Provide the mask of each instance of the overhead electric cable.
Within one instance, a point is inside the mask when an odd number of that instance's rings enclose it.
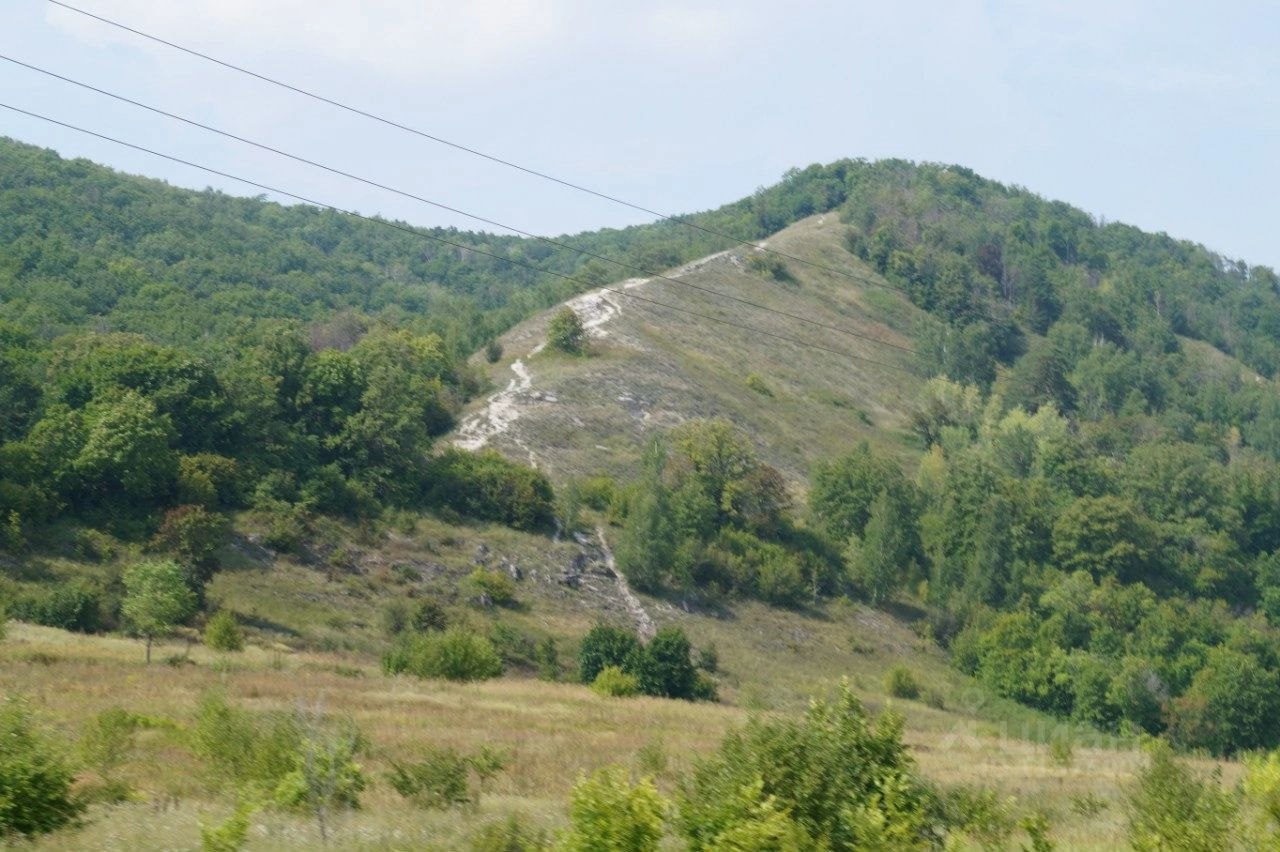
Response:
[[[742,239],[694,222],[683,216],[663,213],[621,198],[468,146],[352,105],[230,62],[138,29],[59,0],[46,0],[54,5],[154,42],[347,112],[495,163],[625,207],[729,241],[747,246],[872,286],[904,292],[901,288],[864,276]]]
[[[653,278],[684,286],[784,317],[855,338],[914,354],[914,350],[876,337],[767,306],[747,299],[670,276],[652,272],[638,266],[543,236],[479,215],[288,152],[162,109],[0,53],[0,59],[35,72],[185,124],[357,182],[484,223],[532,239]]]
[[[277,195],[395,229],[399,231],[530,270],[536,273],[550,275],[586,287],[612,293],[628,299],[791,343],[795,345],[905,373],[912,373],[909,369],[756,327],[684,308],[612,287],[598,287],[573,276],[545,269],[480,248],[451,240],[383,219],[365,215],[334,205],[201,164],[5,103],[0,102],[1,108],[125,147],[225,178]]]

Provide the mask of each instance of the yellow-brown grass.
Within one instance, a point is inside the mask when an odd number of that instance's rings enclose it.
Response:
[[[334,846],[360,849],[457,847],[477,825],[513,812],[548,828],[560,824],[568,792],[579,774],[613,762],[636,768],[640,749],[665,754],[668,765],[658,782],[670,791],[676,776],[750,714],[744,707],[646,699],[605,699],[580,686],[513,678],[467,685],[383,677],[370,662],[353,666],[350,658],[308,651],[289,654],[253,646],[224,665],[206,649],[175,644],[157,649],[156,659],[190,651],[188,664],[143,666],[140,644],[126,639],[82,636],[15,623],[0,650],[0,692],[25,694],[40,720],[69,747],[94,714],[114,706],[189,723],[201,693],[217,687],[248,708],[286,710],[301,702],[354,720],[372,743],[364,764],[372,781],[361,810],[338,818]],[[1046,746],[1002,735],[982,718],[899,701],[909,720],[908,735],[924,775],[945,784],[966,783],[993,787],[1053,813],[1054,835],[1067,848],[1113,848],[1122,841],[1121,790],[1138,762],[1136,751],[1076,747],[1069,767],[1053,762]],[[225,819],[234,804],[206,787],[200,766],[171,736],[146,731],[121,773],[136,791],[136,801],[92,808],[84,826],[55,834],[39,842],[45,849],[191,848],[199,844],[199,824]],[[474,808],[443,812],[421,810],[405,803],[381,780],[389,758],[409,757],[429,746],[452,746],[468,751],[483,745],[511,749],[515,759]],[[307,819],[267,812],[254,817],[251,849],[308,849],[317,843],[316,828]],[[1109,804],[1100,816],[1084,817],[1071,811],[1072,796],[1091,793]],[[738,653],[721,654],[727,667],[741,666]],[[867,703],[880,703],[873,689],[866,689]]]

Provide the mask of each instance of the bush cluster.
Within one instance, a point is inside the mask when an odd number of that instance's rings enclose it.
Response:
[[[463,681],[473,681],[498,677],[503,671],[502,662],[490,639],[460,627],[451,627],[441,632],[404,634],[382,658],[382,668],[388,674],[408,673],[418,677]]]
[[[34,727],[27,709],[19,702],[11,698],[0,703],[0,839],[8,839],[16,835],[32,836],[49,832],[68,824],[81,812],[83,805],[73,794],[74,771],[54,744]]]
[[[104,626],[102,614],[104,603],[102,594],[98,589],[81,582],[68,582],[23,592],[15,597],[9,604],[9,616],[13,619],[76,632],[91,633],[96,632]]]
[[[638,693],[651,696],[695,700],[716,700],[715,681],[695,667],[691,657],[692,648],[686,635],[678,627],[661,628],[647,645],[640,642],[631,632],[606,624],[599,624],[584,636],[579,647],[578,661],[580,682],[593,685],[601,694],[622,695]]]
[[[552,528],[555,515],[555,498],[550,482],[542,472],[510,461],[492,450],[474,453],[448,448],[431,461],[426,476],[428,484],[426,498],[429,505],[446,507],[470,517],[498,522],[525,530],[543,530]]]

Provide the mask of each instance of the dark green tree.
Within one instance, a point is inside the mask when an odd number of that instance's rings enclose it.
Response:
[[[547,329],[547,344],[549,348],[563,353],[576,355],[585,351],[587,340],[586,331],[578,314],[571,308],[566,306],[560,309],[551,319]]]

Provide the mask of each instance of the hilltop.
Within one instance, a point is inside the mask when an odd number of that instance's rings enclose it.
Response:
[[[456,440],[463,447],[493,446],[516,458],[529,453],[556,478],[597,473],[634,476],[641,448],[650,437],[690,418],[728,417],[752,439],[762,456],[798,484],[807,478],[811,465],[867,439],[893,453],[915,456],[919,449],[909,437],[909,419],[924,381],[913,370],[910,335],[925,314],[844,247],[848,228],[833,216],[812,216],[769,237],[765,246],[819,265],[790,261],[772,273],[755,269],[750,260],[763,254],[746,246],[726,250],[663,273],[663,278],[633,279],[576,297],[565,303],[582,316],[591,342],[586,357],[565,356],[542,346],[551,311],[519,324],[499,338],[504,357],[486,371],[498,391],[464,412]],[[685,313],[626,298],[618,289],[694,313]],[[761,330],[804,340],[830,351],[765,336]],[[813,318],[829,328],[811,327],[780,314]],[[779,313],[765,312],[715,293],[763,305]],[[696,315],[716,317],[737,325],[719,324]],[[861,334],[854,338],[828,327]]]

